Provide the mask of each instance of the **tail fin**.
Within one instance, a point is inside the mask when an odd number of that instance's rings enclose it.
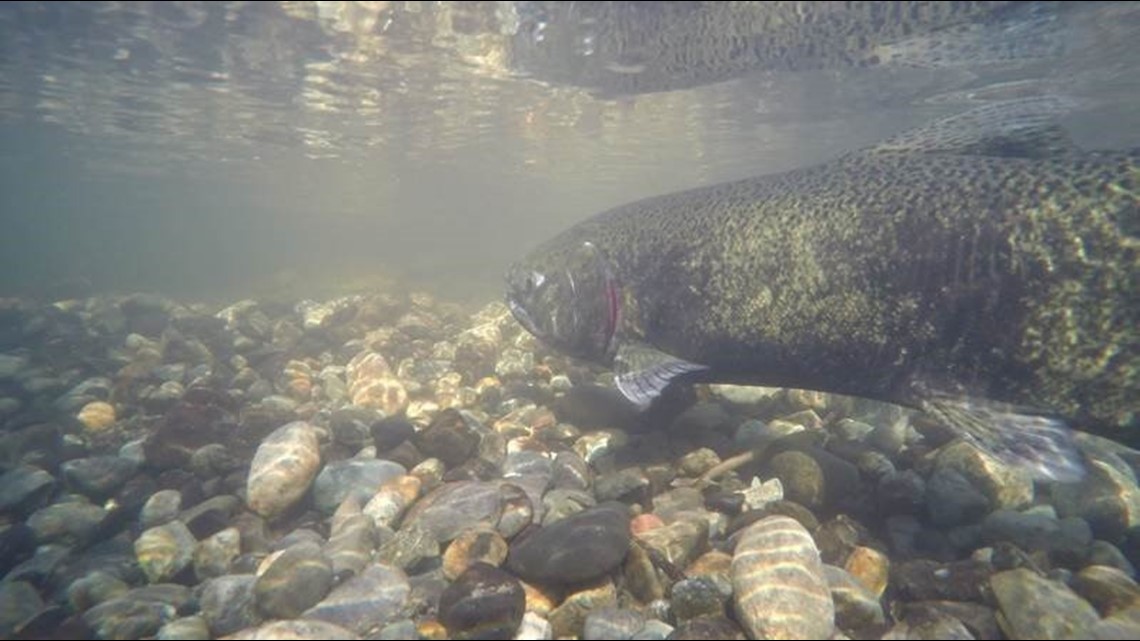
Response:
[[[922,408],[964,439],[980,449],[1009,465],[1028,469],[1036,479],[1063,482],[1079,481],[1087,470],[1070,429],[1064,421],[1058,418],[1031,412],[1014,406],[985,399],[940,397],[926,402]]]

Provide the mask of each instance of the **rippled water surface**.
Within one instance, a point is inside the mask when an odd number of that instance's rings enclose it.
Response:
[[[600,209],[652,194],[822,161],[922,122],[984,102],[1028,95],[1059,94],[1075,98],[1079,108],[1065,120],[1080,144],[1095,147],[1140,145],[1140,5],[1125,3],[892,3],[164,2],[7,3],[0,4],[0,287],[3,293],[67,294],[78,291],[151,289],[206,297],[270,290],[345,289],[380,279],[402,279],[460,299],[498,298],[504,266],[529,246]]]

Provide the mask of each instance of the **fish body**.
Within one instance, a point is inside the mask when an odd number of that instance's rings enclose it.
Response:
[[[808,389],[858,396],[927,410],[993,453],[1033,464],[1044,478],[1071,478],[1080,468],[1065,425],[1127,433],[1140,417],[1140,268],[1140,150],[1085,153],[1072,148],[1042,114],[1042,106],[1033,101],[967,113],[821,165],[644,199],[601,213],[541,245],[510,269],[508,301],[520,322],[541,339],[570,354],[615,369],[618,387],[633,401],[644,406],[674,380],[751,384]]]
[[[632,95],[689,88],[727,80],[756,72],[799,72],[824,69],[844,69],[882,65],[927,67],[980,65],[1055,58],[1060,39],[1054,36],[1055,20],[1062,6],[1052,3],[966,2],[920,2],[761,2],[664,2],[526,3],[509,55],[515,69],[544,81],[585,87],[607,96]]]

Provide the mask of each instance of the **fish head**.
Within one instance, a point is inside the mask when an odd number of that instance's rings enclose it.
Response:
[[[516,320],[535,337],[552,348],[573,357],[607,366],[613,358],[621,311],[620,287],[608,260],[592,242],[582,242],[567,248],[541,248],[510,267],[507,276],[507,303]]]

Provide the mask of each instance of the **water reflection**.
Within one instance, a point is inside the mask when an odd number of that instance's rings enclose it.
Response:
[[[980,100],[1059,92],[1090,99],[1086,139],[1123,145],[1137,129],[1139,10],[1133,3],[972,3],[179,2],[4,3],[0,7],[0,165],[12,173],[27,164],[29,147],[51,148],[44,158],[70,190],[104,181],[108,199],[155,186],[150,183],[113,183],[139,176],[171,181],[201,200],[196,208],[240,210],[248,227],[295,224],[312,238],[336,228],[340,238],[386,238],[396,224],[403,240],[381,250],[401,262],[491,279],[510,253],[601,207],[666,190],[816,162]],[[407,256],[404,247],[437,240],[441,220],[467,235],[468,244]],[[146,202],[173,200],[167,192]]]
[[[984,63],[998,51],[968,49],[951,34],[934,44],[922,38],[926,32],[951,26],[959,31],[993,15],[1000,3],[869,3],[851,8],[832,3],[235,2],[220,3],[170,2],[153,3],[92,2],[88,3],[6,3],[0,10],[0,116],[7,122],[41,120],[87,135],[113,135],[187,146],[182,152],[213,159],[252,158],[276,147],[303,146],[312,158],[342,157],[374,148],[412,159],[510,135],[532,143],[562,129],[590,138],[628,130],[629,102],[597,101],[596,96],[630,95],[703,85],[757,70],[816,70],[868,66],[885,55],[883,42],[902,39],[896,51],[926,71],[887,79],[895,91],[877,91],[898,101],[964,79],[960,73],[930,74],[935,62]],[[654,97],[638,100],[636,118],[649,136],[693,132],[694,107],[707,97]],[[1053,31],[1042,7],[1000,19],[1035,33],[1002,45],[1001,51],[1024,63],[1054,57],[1060,40],[1038,41]],[[739,116],[778,109],[782,97],[764,90]],[[711,130],[721,126],[731,101],[713,94]],[[794,103],[860,106],[850,94]],[[531,148],[511,164],[537,164],[545,150]],[[936,55],[918,48],[945,49]],[[986,39],[974,34],[973,46]]]

